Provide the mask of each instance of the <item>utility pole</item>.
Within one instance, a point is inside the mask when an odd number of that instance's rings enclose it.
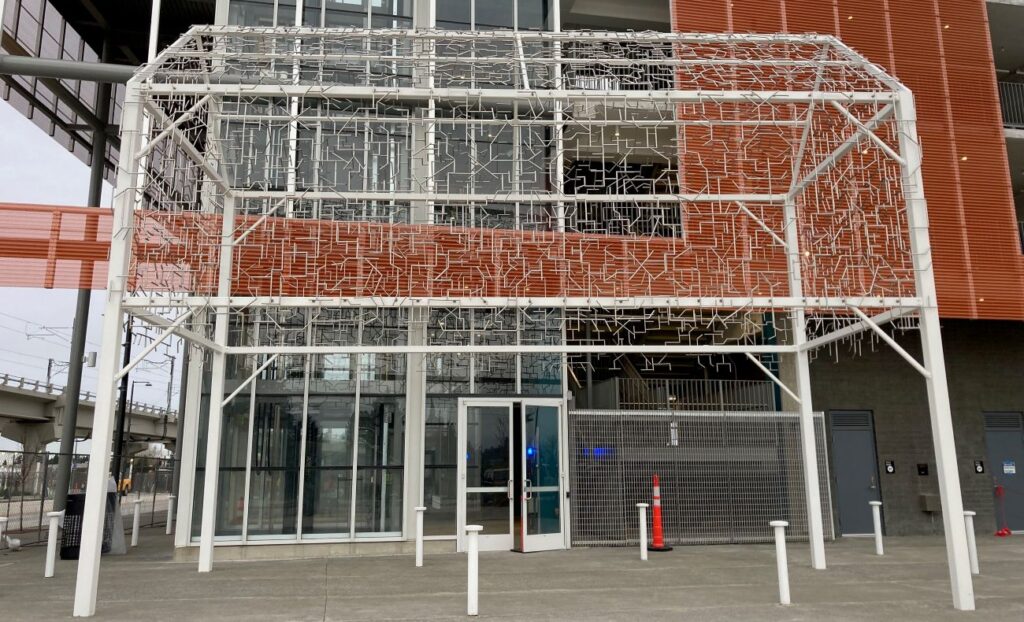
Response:
[[[116,485],[120,486],[120,481],[122,462],[122,448],[124,440],[126,404],[128,398],[129,382],[130,373],[126,373],[121,379],[119,390],[118,406],[115,427],[115,439],[113,459],[111,467],[111,474],[115,479]],[[132,316],[129,315],[126,323],[122,367],[127,367],[131,361],[132,333]]]
[[[166,355],[169,357],[170,365],[169,378],[167,386],[166,407],[166,411],[169,413],[171,409],[172,401],[172,390],[174,379],[176,357],[173,355]]]
[[[82,279],[78,293],[72,331],[67,384],[64,391],[64,413],[53,507],[55,512],[65,509],[70,480],[71,460],[74,449],[81,384],[82,371],[85,355],[86,337],[91,296],[90,283]],[[87,202],[89,207],[98,208],[102,201],[103,178],[106,159],[108,122],[111,96],[111,83],[105,82],[96,84],[95,111],[100,126],[93,127],[89,192]],[[104,40],[101,53],[101,63],[109,60],[109,42]],[[98,215],[91,226],[86,227],[87,236],[91,231],[97,238]],[[84,262],[81,270],[86,270]]]

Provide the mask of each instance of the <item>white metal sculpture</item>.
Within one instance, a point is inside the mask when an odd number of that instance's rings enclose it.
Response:
[[[250,381],[278,358],[351,353],[409,357],[410,370],[426,356],[448,355],[512,366],[583,366],[586,355],[746,355],[780,385],[801,413],[812,565],[825,568],[808,358],[820,349],[878,339],[898,352],[926,377],[955,607],[974,608],[937,309],[913,99],[906,87],[830,36],[566,32],[481,32],[195,27],[139,72],[127,87],[121,123],[122,143],[93,445],[74,614],[94,613],[103,513],[115,380],[119,374],[117,336],[125,313],[153,327],[153,345],[174,333],[212,368],[212,395],[225,395],[226,357],[243,357]],[[238,391],[210,405],[204,497],[216,499],[221,409]],[[199,570],[211,570],[216,503],[204,504]],[[883,325],[920,329],[924,358],[919,362],[891,337]],[[760,360],[766,353],[789,357],[794,377],[775,376]],[[329,328],[335,339],[311,339],[313,325]],[[769,320],[776,337],[765,339]]]

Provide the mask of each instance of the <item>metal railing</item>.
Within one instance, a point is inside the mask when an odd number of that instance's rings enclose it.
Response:
[[[0,372],[0,387],[5,387],[42,393],[46,395],[58,396],[64,393],[65,386]],[[166,416],[171,420],[176,420],[177,412],[153,405],[134,401],[128,407],[129,412],[137,414],[147,414],[156,417]],[[95,393],[83,390],[80,394],[80,402],[94,405]]]
[[[9,518],[4,533],[17,538],[25,545],[44,541],[47,535],[46,513],[52,511],[60,453],[53,452],[0,451],[0,516]],[[148,512],[148,522],[144,518],[142,524],[152,526],[166,524],[168,496],[172,491],[174,459],[135,456],[125,458],[124,477],[132,482],[127,490],[127,499],[143,498],[142,512],[143,518]],[[88,454],[72,454],[69,493],[85,493],[89,458]],[[124,500],[121,505],[122,516],[129,526],[132,518],[133,504]]]
[[[734,411],[771,411],[775,409],[773,384],[767,381],[680,379],[650,379],[616,378],[615,383],[617,408],[627,410],[647,410],[664,409],[676,411],[700,411],[711,410]]]
[[[1003,122],[1004,126],[1012,128],[1024,129],[1024,83],[999,81],[998,86]]]

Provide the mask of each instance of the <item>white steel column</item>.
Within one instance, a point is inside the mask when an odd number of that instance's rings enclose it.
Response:
[[[226,356],[222,351],[212,352],[211,378],[211,393],[207,429],[207,441],[199,559],[198,572],[211,572],[213,563],[213,552],[216,518],[222,421],[222,400],[224,395]],[[221,296],[230,293],[230,285],[234,229],[234,198],[227,194],[223,199],[222,239],[220,257],[218,290]],[[215,315],[214,342],[219,345],[226,345],[230,309],[226,307],[216,307]]]
[[[186,388],[185,410],[183,414],[184,428],[182,432],[182,446],[180,450],[180,469],[176,521],[177,526],[174,539],[175,547],[186,547],[191,538],[193,502],[196,483],[195,472],[198,449],[198,440],[202,386],[202,373],[205,356],[205,352],[201,347],[193,345],[186,341],[186,347],[193,348],[189,358],[188,377]],[[200,311],[195,315],[199,324],[205,324],[207,311]]]
[[[975,610],[975,603],[954,436],[949,399],[935,283],[921,168],[921,148],[916,129],[916,112],[913,95],[905,89],[898,95],[896,112],[900,153],[906,162],[903,166],[903,188],[907,209],[910,239],[916,277],[917,296],[922,300],[919,323],[922,344],[923,364],[931,376],[925,378],[935,455],[948,564],[954,608],[961,610]]]
[[[809,369],[809,355],[805,348],[806,338],[806,325],[805,310],[801,307],[793,310],[790,315],[793,343],[798,349],[794,354],[797,390],[799,398],[801,453],[803,467],[808,531],[812,568],[820,570],[826,569],[826,564],[816,442]],[[790,289],[789,296],[803,296],[801,258],[799,251],[799,231],[795,200],[787,200],[784,207],[786,229],[785,234],[788,262],[788,272]]]
[[[127,278],[137,186],[140,182],[138,172],[139,159],[135,156],[141,145],[142,108],[139,84],[132,79],[126,87],[121,126],[121,155],[118,170],[109,265],[107,298],[102,323],[101,349],[99,354],[97,394],[95,399],[92,437],[74,604],[74,616],[92,616],[95,612],[112,443],[114,406],[116,391],[114,377],[118,370],[123,316],[122,304]]]
[[[413,508],[426,505],[423,498],[425,425],[426,354],[421,353],[407,354],[406,379],[406,424],[404,466],[404,508]],[[424,308],[410,308],[409,313],[407,338],[409,343],[421,344],[426,342],[427,325],[429,310]],[[416,523],[418,513],[405,511],[405,534],[415,533]]]

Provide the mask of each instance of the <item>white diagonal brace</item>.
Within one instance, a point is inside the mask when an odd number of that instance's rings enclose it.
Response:
[[[741,210],[749,217],[753,220],[764,230],[778,243],[784,248],[788,248],[786,242],[759,217],[746,207],[745,203],[741,201],[737,201],[736,203]]]
[[[279,357],[279,354],[275,354],[271,356],[258,368],[229,395],[222,400],[221,407],[223,408],[271,364]]]
[[[912,356],[905,350],[868,316],[861,310],[857,307],[850,305],[850,309],[854,311],[862,321],[882,339],[886,343],[920,373],[926,378],[931,378],[931,373],[925,368]]]
[[[833,167],[838,160],[854,149],[861,139],[862,131],[858,130],[845,141],[831,154],[824,159],[806,176],[793,186],[790,192],[790,197],[794,198],[816,179],[820,175]],[[873,130],[890,116],[894,110],[893,104],[887,104],[863,126],[869,130]]]
[[[790,396],[798,405],[802,402],[796,393],[795,393],[772,372],[765,366],[761,363],[759,359],[747,351],[746,356],[765,374],[778,386]]]
[[[223,348],[208,338],[192,330],[179,325],[178,327],[173,329],[173,333],[178,336],[197,345],[208,349],[211,351],[222,351]],[[149,324],[163,328],[171,327],[173,323],[169,320],[159,315],[138,310],[133,309],[128,312],[135,317]]]
[[[206,95],[198,100],[182,114],[169,126],[164,129],[145,146],[139,153],[139,157],[143,157],[151,152],[155,147],[158,144],[184,123],[193,117],[198,109],[208,101],[213,95]]]
[[[195,311],[190,309],[181,315],[170,325],[166,327],[159,337],[154,340],[135,358],[131,361],[116,374],[114,378],[115,383],[128,373],[150,354],[154,349],[168,337],[188,319]]]
[[[844,327],[808,341],[804,344],[803,349],[810,351],[870,329],[868,325],[862,321]],[[904,307],[892,309],[870,317],[877,326],[882,325],[915,312],[918,310],[912,307]]]
[[[205,159],[187,137],[182,134],[178,128],[172,128],[171,134],[172,138],[191,160],[201,167],[214,183],[220,187],[224,192],[230,192],[230,187],[226,180]],[[172,123],[165,113],[152,103],[147,101],[145,106],[147,111],[160,119],[161,123],[170,125]]]
[[[526,62],[522,37],[520,34],[515,34],[515,44],[521,70],[522,78],[522,89],[527,90],[530,88],[527,66]]]
[[[271,216],[276,213],[281,206],[286,204],[290,200],[287,198],[283,198],[277,202],[274,206],[265,213],[255,222],[250,226],[238,237],[233,240],[232,244],[236,245],[240,243],[250,234],[267,220]]]
[[[833,101],[829,103],[844,116],[848,120],[857,127],[860,132],[865,135],[890,157],[901,165],[905,164],[905,160],[875,134],[873,130],[868,128],[858,119],[843,106],[837,102]]]

